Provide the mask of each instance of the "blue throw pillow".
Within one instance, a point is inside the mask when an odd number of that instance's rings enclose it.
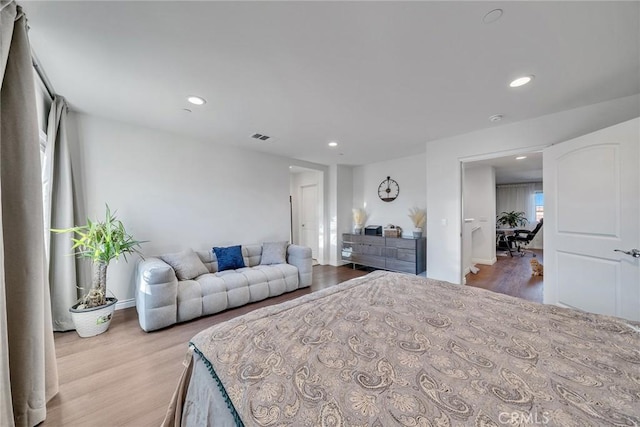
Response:
[[[214,247],[213,250],[217,258],[218,266],[218,271],[224,271],[226,270],[243,268],[245,267],[244,260],[242,256],[241,245],[235,245],[237,246],[223,247]]]

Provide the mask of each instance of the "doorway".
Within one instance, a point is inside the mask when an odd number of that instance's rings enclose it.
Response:
[[[312,250],[312,257],[317,260],[318,244],[318,214],[317,210],[318,204],[318,191],[317,184],[310,184],[300,186],[300,200],[299,209],[300,224],[299,237],[300,245],[310,247]]]
[[[323,251],[321,247],[324,218],[324,202],[323,175],[321,171],[295,166],[291,166],[290,171],[291,218],[291,242],[295,244],[311,247],[314,264],[323,264]]]
[[[531,276],[530,259],[543,260],[543,250],[542,232],[537,233],[535,238],[527,242],[519,242],[520,251],[511,237],[508,247],[504,247],[504,228],[512,228],[532,230],[544,215],[544,206],[542,152],[527,152],[477,160],[463,161],[461,165],[462,201],[462,283],[485,288],[542,303],[543,291],[543,277]],[[503,226],[496,224],[501,212],[523,212],[526,220],[515,227]]]

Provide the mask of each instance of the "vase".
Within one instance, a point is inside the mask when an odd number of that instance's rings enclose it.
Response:
[[[99,307],[77,310],[78,303],[69,309],[77,332],[80,337],[91,337],[103,333],[108,329],[112,319],[116,304],[118,300],[115,298],[109,297],[107,300],[107,304]]]
[[[413,230],[413,238],[421,238],[422,236],[422,229],[418,228],[417,228]]]

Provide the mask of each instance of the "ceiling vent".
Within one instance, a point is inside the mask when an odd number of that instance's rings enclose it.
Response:
[[[254,133],[256,134],[251,135],[251,139],[252,138],[262,141],[266,141],[272,138],[269,136],[258,133]]]

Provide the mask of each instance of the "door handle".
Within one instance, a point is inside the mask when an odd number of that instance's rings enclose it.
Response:
[[[628,251],[620,250],[621,249],[616,249],[613,251],[620,252],[629,255],[635,258],[640,258],[640,250],[634,248]]]

